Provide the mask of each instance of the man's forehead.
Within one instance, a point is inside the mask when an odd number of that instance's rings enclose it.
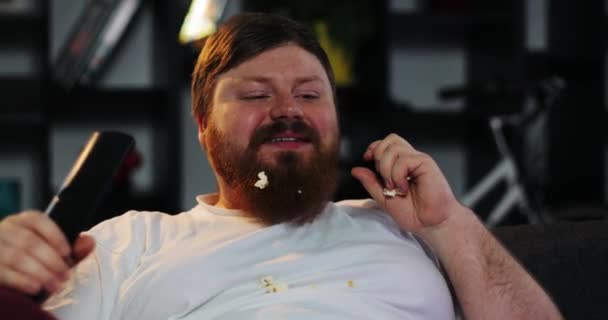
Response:
[[[253,57],[244,61],[224,72],[220,77],[240,78],[244,81],[255,81],[264,82],[276,77],[287,76],[303,81],[322,81],[327,77],[325,69],[317,57],[300,46],[291,44],[288,44],[266,50]]]

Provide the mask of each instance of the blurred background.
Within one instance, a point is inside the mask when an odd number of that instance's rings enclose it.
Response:
[[[311,25],[329,54],[337,75],[342,137],[339,185],[336,199],[367,197],[362,188],[349,175],[350,167],[360,164],[361,155],[369,143],[394,131],[437,160],[458,197],[471,204],[484,220],[496,210],[502,211],[496,224],[520,224],[540,221],[605,219],[606,193],[606,55],[606,1],[508,0],[361,0],[357,1],[199,0],[191,1],[141,0],[0,0],[0,216],[28,208],[45,209],[92,131],[119,130],[133,135],[138,145],[115,180],[113,190],[91,223],[134,209],[176,213],[195,205],[195,195],[215,191],[215,180],[196,138],[196,127],[190,116],[190,76],[202,37],[227,18],[241,11],[278,12]]]

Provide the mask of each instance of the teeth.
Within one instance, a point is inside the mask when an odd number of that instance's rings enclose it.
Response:
[[[281,137],[277,137],[279,138],[275,138],[271,139],[271,142],[292,142],[299,141],[299,139],[295,138]]]

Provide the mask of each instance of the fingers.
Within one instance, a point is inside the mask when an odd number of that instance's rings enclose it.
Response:
[[[409,189],[409,176],[410,178],[408,166],[409,163],[405,157],[399,157],[395,162],[391,169],[390,168],[391,180],[393,181],[397,188],[399,188],[404,196],[407,196]]]
[[[396,162],[400,155],[398,152],[398,147],[394,144],[385,147],[380,155],[376,158],[376,153],[378,149],[374,153],[376,163],[376,167],[378,171],[382,177],[384,181],[384,185],[389,189],[393,189],[397,186],[393,181],[391,172],[395,162]]]
[[[37,282],[28,277],[23,274],[17,272],[10,269],[7,269],[0,272],[0,283],[1,283],[19,291],[31,295],[35,295],[41,290],[42,286]]]
[[[363,186],[367,191],[370,195],[370,196],[378,201],[384,197],[382,193],[383,187],[381,183],[378,179],[375,173],[367,168],[363,167],[356,167],[351,170],[351,174],[360,181]]]
[[[63,234],[53,221],[39,212],[30,211],[10,216],[0,222],[0,284],[31,294],[44,287],[50,292],[57,290],[59,284],[67,279],[70,266],[64,261],[70,254],[70,248]]]
[[[1,273],[4,275],[2,284],[18,289],[24,289],[28,293],[32,290],[44,287],[51,292],[55,291],[59,286],[60,283],[66,280],[66,276],[62,274],[59,275],[52,272],[44,265],[30,255],[25,254],[20,250],[13,247],[4,248],[0,256]]]
[[[371,170],[359,167],[352,169],[353,176],[358,179],[378,204],[395,219],[402,229],[414,232],[419,232],[444,221],[457,203],[447,181],[433,159],[429,156],[416,150],[406,140],[392,133],[385,138],[371,143],[364,154],[364,160],[375,162],[376,174]],[[383,185],[388,189],[394,189],[383,192]]]
[[[376,140],[370,144],[364,154],[364,160],[369,161],[373,159],[373,152],[379,143],[383,141],[381,140]]]
[[[391,177],[395,184],[401,189],[403,193],[407,194],[411,183],[416,181],[416,179],[425,174],[425,170],[427,170],[430,165],[434,163],[431,157],[424,153],[418,152],[414,152],[398,158],[391,168]]]
[[[364,155],[364,159],[370,161],[374,159],[377,171],[383,181],[384,186],[389,189],[400,188],[403,193],[407,193],[409,186],[409,178],[414,178],[413,174],[419,165],[416,160],[421,160],[419,155],[423,154],[412,147],[406,140],[395,134],[391,134],[382,140],[377,140],[370,144]]]
[[[4,236],[0,236],[0,241],[14,248],[19,248],[23,251],[28,253],[36,259],[44,264],[51,271],[58,274],[68,269],[68,266],[65,262],[63,257],[51,246],[37,235],[28,229],[21,228],[19,225],[7,224],[3,229]]]
[[[10,221],[34,232],[35,232],[64,257],[68,257],[70,253],[70,245],[62,232],[56,224],[47,216],[41,213],[32,211],[27,211],[16,216],[14,220]]]
[[[403,145],[407,150],[415,151],[415,149],[404,139],[398,135],[391,133],[383,139],[372,142],[368,147],[364,155],[365,160],[372,160],[373,156],[384,153],[385,148],[393,144]]]
[[[95,240],[90,236],[85,234],[81,234],[76,240],[74,245],[73,254],[76,264],[88,256],[95,248]]]

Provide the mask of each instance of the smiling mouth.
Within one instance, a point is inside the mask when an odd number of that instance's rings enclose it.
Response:
[[[311,140],[299,135],[293,136],[289,135],[280,135],[272,137],[265,141],[265,145],[271,146],[283,149],[295,149],[311,144]]]
[[[272,138],[266,143],[277,143],[288,142],[292,142],[309,143],[310,141],[306,139],[290,137],[274,137],[276,138]]]

